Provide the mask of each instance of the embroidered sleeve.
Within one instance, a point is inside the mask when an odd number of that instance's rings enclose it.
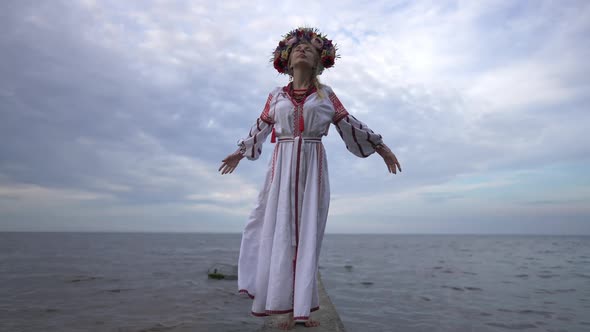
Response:
[[[238,145],[242,154],[250,160],[255,160],[259,158],[262,152],[262,146],[267,137],[271,132],[274,125],[274,120],[272,119],[271,106],[273,98],[272,92],[267,99],[263,110],[259,118],[256,119],[256,123],[251,127],[247,137],[238,141]]]
[[[342,119],[349,114],[340,101],[334,92],[330,90],[329,94],[329,98],[333,105],[335,111],[332,122],[336,124]]]
[[[270,113],[272,98],[273,100],[273,95],[274,94],[270,93],[265,104],[265,106],[260,116],[260,119],[268,124],[274,124],[274,121]]]
[[[375,133],[365,124],[357,119],[352,115],[348,113],[333,91],[330,90],[329,97],[333,105],[335,111],[333,119],[333,122],[338,132],[345,144],[347,149],[356,156],[364,158],[367,157],[375,152],[375,148],[383,143],[381,135]]]

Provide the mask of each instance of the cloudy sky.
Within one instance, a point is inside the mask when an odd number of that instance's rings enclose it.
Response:
[[[378,155],[361,160],[348,152],[334,129],[324,141],[328,153],[332,198],[327,233],[507,233],[590,234],[590,143],[586,137],[590,130],[590,1],[369,1],[279,1],[184,1],[2,0],[0,8],[0,231],[101,231],[240,232],[262,184],[272,146],[268,141],[258,162],[243,160],[234,174],[222,176],[217,173],[221,158],[235,150],[237,140],[245,135],[260,112],[271,88],[287,84],[287,78],[276,73],[268,61],[281,36],[296,26],[316,26],[339,46],[341,57],[320,79],[332,87],[349,111],[382,135],[401,161],[403,173],[391,176]]]

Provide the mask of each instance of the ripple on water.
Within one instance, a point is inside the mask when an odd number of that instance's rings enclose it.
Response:
[[[501,308],[497,311],[509,313],[514,313],[522,315],[536,315],[541,316],[548,319],[552,317],[555,313],[548,311],[537,310],[527,309],[516,310],[506,309]]]
[[[103,279],[103,277],[97,276],[78,275],[74,277],[65,281],[65,282],[72,283],[83,282],[97,280]]]
[[[459,291],[463,291],[467,290],[472,291],[482,291],[482,289],[478,287],[472,287],[468,286],[460,287],[456,286],[442,285],[441,288],[445,288],[454,290]]]
[[[555,289],[551,290],[547,289],[537,289],[536,288],[535,293],[540,294],[556,294],[565,293],[576,292],[576,289],[571,288],[569,289]]]
[[[516,313],[526,315],[539,315],[544,317],[545,318],[551,318],[554,313],[552,312],[539,310],[523,309],[525,310],[520,310],[516,311]]]
[[[556,320],[567,322],[571,322],[572,320],[572,318],[565,316],[560,316],[556,317]]]
[[[552,269],[563,269],[563,266],[559,265],[555,265],[557,266],[550,266],[547,268]]]
[[[521,330],[535,328],[537,327],[537,325],[530,323],[514,323],[510,324],[494,322],[490,322],[485,324],[489,326],[502,328],[510,330]]]
[[[165,331],[172,330],[184,324],[180,324],[166,325],[160,323],[156,323],[156,324],[148,328],[146,328],[138,330],[138,332],[146,332]]]

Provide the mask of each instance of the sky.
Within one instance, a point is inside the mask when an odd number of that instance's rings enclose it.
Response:
[[[347,151],[334,127],[324,141],[328,157],[332,197],[326,233],[472,233],[495,234],[590,234],[590,140],[584,138],[590,130],[590,2],[586,1],[356,1],[183,1],[3,0],[0,7],[0,231],[241,232],[262,186],[273,144],[266,142],[259,161],[242,160],[234,174],[221,176],[216,170],[258,117],[272,88],[288,84],[288,77],[278,74],[268,60],[282,35],[299,26],[315,26],[338,45],[340,57],[319,79],[332,87],[348,111],[381,135],[402,164],[402,173],[390,174],[379,155],[359,159]]]

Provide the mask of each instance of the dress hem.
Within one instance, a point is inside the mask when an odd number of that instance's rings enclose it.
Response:
[[[255,296],[249,293],[248,290],[244,289],[241,289],[237,292],[239,293],[246,294],[252,299],[256,298],[255,297]]]
[[[265,310],[265,312],[256,312],[252,311],[251,313],[253,316],[260,317],[264,317],[268,316],[273,315],[285,314],[293,312],[293,309],[290,309],[286,310]],[[293,318],[295,320],[305,320],[309,319],[309,316],[298,316]],[[311,308],[309,312],[313,312],[319,310],[319,306],[313,308]]]

